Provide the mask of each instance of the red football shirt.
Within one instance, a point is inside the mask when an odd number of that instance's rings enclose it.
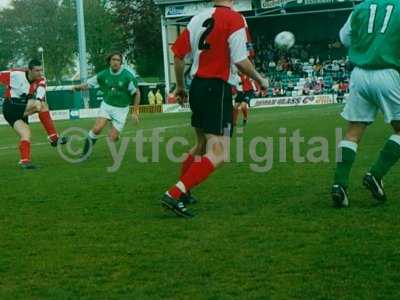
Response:
[[[235,83],[232,65],[246,59],[249,55],[247,47],[247,37],[248,33],[246,29],[247,25],[243,16],[239,13],[234,11],[230,7],[217,6],[201,13],[192,18],[187,27],[178,38],[172,47],[174,55],[182,59],[188,57],[192,59],[193,63],[191,70],[191,75],[200,78],[214,78],[221,79],[232,84]]]
[[[253,84],[252,80],[248,77],[247,76],[242,74],[240,77],[242,84],[244,93],[245,92],[253,91],[255,90],[255,86]]]

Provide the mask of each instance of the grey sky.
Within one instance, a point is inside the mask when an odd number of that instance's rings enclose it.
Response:
[[[0,0],[0,8],[4,8],[4,7],[8,6],[11,1],[12,0]]]

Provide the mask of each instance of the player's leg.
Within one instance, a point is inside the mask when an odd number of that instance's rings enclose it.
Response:
[[[111,107],[110,105],[109,110],[109,116],[111,117],[112,127],[110,131],[109,132],[108,137],[111,142],[117,142],[119,139],[120,135],[124,128],[129,114],[130,108],[128,107]]]
[[[38,108],[38,105],[35,109],[34,101],[28,101],[28,103],[16,102],[9,101],[5,100],[3,104],[3,113],[4,117],[9,124],[15,131],[19,135],[20,139],[19,146],[20,154],[20,163],[21,168],[26,169],[34,169],[34,167],[31,163],[30,152],[30,144],[31,132],[29,127],[27,123],[28,121],[28,113],[34,113],[34,110]]]
[[[89,152],[96,143],[98,139],[98,135],[100,135],[103,129],[107,126],[108,122],[112,120],[112,113],[113,113],[112,109],[113,107],[107,104],[103,101],[100,106],[99,113],[94,126],[89,132],[87,137],[85,141],[82,157],[87,157]]]
[[[203,130],[199,128],[195,128],[196,138],[196,144],[186,155],[183,162],[182,163],[181,171],[180,175],[183,176],[195,160],[195,159],[200,157],[206,153],[206,146],[207,142],[205,134]]]
[[[383,178],[400,159],[400,74],[394,70],[382,70],[374,72],[375,77],[374,81],[377,87],[377,99],[379,99],[379,104],[385,118],[386,123],[390,123],[393,128],[394,133],[388,140],[382,149],[379,156],[369,171],[365,176],[363,180],[364,186],[371,191],[373,196],[377,201],[381,202],[386,200],[386,196],[383,185]]]
[[[120,137],[120,132],[113,126],[112,126],[108,133],[108,139],[112,142],[114,143],[118,141]]]
[[[231,137],[219,136],[211,134],[206,134],[207,144],[207,151],[204,155],[194,161],[184,175],[180,177],[180,181],[169,190],[168,193],[173,199],[180,199],[182,195],[186,193],[206,180],[214,171],[216,169],[222,165],[226,159],[228,147]]]
[[[336,168],[334,176],[334,181],[332,189],[332,198],[335,206],[340,207],[344,206],[348,206],[348,200],[347,191],[349,180],[351,170],[356,157],[359,142],[360,142],[365,131],[368,125],[367,123],[353,122],[349,122],[348,128],[346,134],[346,136],[344,140],[340,142],[338,151],[340,152],[341,160],[337,162]]]
[[[84,148],[82,154],[83,157],[87,156],[92,147],[95,145],[98,139],[98,135],[100,135],[102,131],[107,125],[109,121],[109,119],[102,117],[98,117],[96,120],[94,127],[89,131],[88,135],[85,140]]]
[[[236,126],[237,126],[237,123],[239,116],[241,108],[241,105],[244,100],[244,94],[242,91],[238,91],[236,96],[235,99],[235,104],[233,112],[233,125]]]
[[[59,144],[63,144],[62,145],[67,143],[67,138],[65,137],[60,137],[56,129],[53,121],[51,117],[48,104],[44,101],[40,101],[40,110],[38,114],[40,121],[45,129],[48,136],[48,139],[51,145],[51,146],[55,147]]]
[[[372,166],[369,172],[364,176],[363,181],[364,186],[369,190],[370,190],[373,196],[377,201],[382,202],[386,201],[386,194],[384,190],[383,182],[383,178],[400,159],[400,121],[393,121],[392,125],[394,129],[394,134],[391,136],[382,149],[378,158]]]
[[[347,191],[350,173],[357,154],[358,145],[368,125],[373,122],[379,109],[373,101],[370,89],[370,73],[356,68],[352,73],[350,89],[350,95],[342,114],[343,118],[349,122],[344,140],[340,142],[338,150],[342,159],[337,162],[332,189],[332,199],[335,206],[339,207],[348,206],[348,200]]]
[[[248,120],[249,109],[248,105],[246,101],[243,101],[241,104],[241,109],[243,116],[243,126],[245,126],[247,124]]]
[[[222,165],[227,156],[231,134],[233,117],[232,97],[230,91],[230,86],[218,80],[201,80],[195,79],[191,87],[190,102],[193,113],[192,118],[192,126],[196,128],[201,128],[205,134],[207,142],[206,153],[194,161],[189,168],[176,184],[169,189],[162,200],[162,204],[166,207],[172,210],[178,215],[191,218],[192,214],[186,210],[184,203],[180,200],[182,196],[206,180],[216,169]]]
[[[371,169],[371,173],[378,179],[382,179],[389,171],[392,167],[400,158],[400,121],[393,121],[392,124],[394,130],[394,134],[388,140],[383,148],[377,161],[373,165]]]
[[[35,169],[35,167],[31,162],[31,131],[27,123],[26,123],[22,120],[18,120],[14,123],[13,127],[17,134],[18,134],[20,138],[19,147],[20,155],[20,159],[19,164],[22,169]]]
[[[129,111],[129,107],[124,108],[114,107],[109,105],[105,105],[99,115],[103,117],[98,117],[95,125],[89,133],[87,138],[85,142],[85,146],[83,155],[86,156],[90,149],[93,147],[102,131],[111,120],[112,126],[108,133],[107,137],[110,142],[115,143],[119,140],[121,132],[122,132],[126,122]]]
[[[39,112],[41,108],[41,104],[39,100],[29,100],[26,105],[26,107],[23,116],[26,117],[27,117],[34,114]]]
[[[121,132],[122,132],[125,126],[127,118],[128,118],[129,111],[129,107],[125,107],[125,108],[109,106],[108,109],[108,113],[111,119],[112,126],[108,133],[108,137],[109,142],[115,143],[119,140]]]
[[[234,108],[233,111],[233,125],[236,126],[237,126],[237,121],[239,116],[240,110],[240,103],[235,102]]]
[[[206,136],[203,130],[199,128],[195,128],[196,138],[196,144],[186,155],[183,162],[181,168],[180,177],[184,176],[194,162],[201,160],[201,156],[207,153],[206,152],[207,141]],[[181,200],[186,204],[194,204],[198,202],[198,201],[192,194],[190,190],[185,193],[185,194],[181,196]]]
[[[214,171],[216,169],[222,166],[227,159],[230,140],[230,136],[222,136],[211,134],[206,134],[207,146],[206,153],[198,159],[193,163],[185,174],[180,178],[182,183],[181,188],[181,192],[186,193],[186,191],[190,191],[191,189],[207,179]]]
[[[254,93],[250,92],[246,92],[244,96],[244,102],[243,100],[241,104],[241,108],[243,115],[243,124],[244,126],[247,125],[248,121],[249,111],[250,106],[250,102],[254,95]]]
[[[230,136],[221,135],[223,136],[221,136],[212,134],[208,134],[206,135],[207,141],[207,151],[205,155],[202,157],[207,157],[214,167],[214,168],[218,168],[222,166],[228,159],[228,157],[229,153],[228,153],[230,141]]]
[[[341,159],[342,160],[337,163],[337,167],[335,173],[334,183],[346,188],[348,187],[349,177],[352,166],[355,160],[356,155],[358,148],[358,144],[359,144],[366,129],[368,125],[367,123],[355,122],[349,122],[347,132],[344,140],[339,143],[339,148]]]

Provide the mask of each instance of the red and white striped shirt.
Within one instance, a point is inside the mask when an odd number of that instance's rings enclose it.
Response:
[[[222,6],[218,6],[208,9],[192,18],[187,27],[178,38],[172,47],[172,51],[176,57],[183,59],[187,57],[192,59],[193,63],[191,70],[191,76],[202,78],[214,78],[221,79],[232,84],[235,84],[234,73],[232,65],[246,59],[249,55],[247,47],[248,35],[246,28],[247,26],[245,19],[241,14],[232,10],[231,8]]]
[[[5,98],[25,98],[32,99],[45,100],[46,92],[46,80],[42,77],[32,82],[29,81],[27,77],[27,70],[20,69],[22,70],[12,70],[0,72],[0,83],[6,87],[4,95]]]

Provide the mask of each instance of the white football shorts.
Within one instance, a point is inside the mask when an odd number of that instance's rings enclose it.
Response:
[[[118,130],[120,132],[122,131],[125,125],[129,111],[129,106],[125,107],[117,107],[109,105],[103,101],[101,104],[99,113],[98,117],[105,118],[111,121],[114,128]]]
[[[345,108],[341,115],[345,120],[353,122],[362,122],[373,123],[379,110],[382,111],[386,123],[390,123],[393,121],[400,121],[400,73],[394,69],[370,70],[362,69],[356,67],[351,74],[350,85],[350,94],[346,101]]]

